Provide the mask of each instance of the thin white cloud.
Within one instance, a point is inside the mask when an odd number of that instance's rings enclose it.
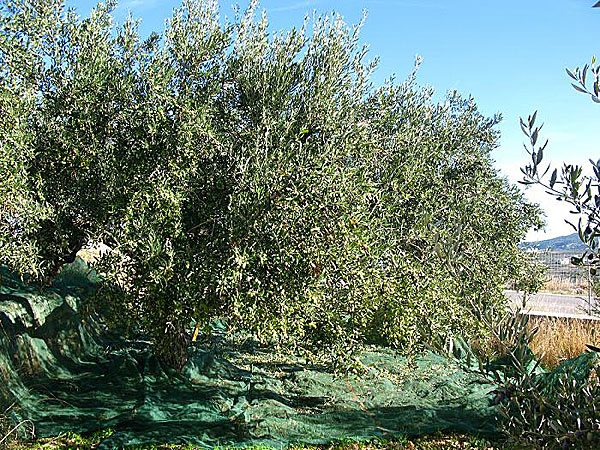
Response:
[[[450,5],[446,3],[437,1],[430,1],[422,0],[424,1],[404,0],[368,0],[365,2],[367,5],[372,4],[383,5],[405,7],[410,7],[428,9],[448,9]]]
[[[127,0],[119,4],[119,9],[130,10],[154,7],[157,5],[158,1],[156,0]]]
[[[318,0],[304,0],[306,1],[299,2],[289,5],[272,8],[264,8],[269,12],[283,12],[304,9],[308,7],[316,5],[318,2]]]

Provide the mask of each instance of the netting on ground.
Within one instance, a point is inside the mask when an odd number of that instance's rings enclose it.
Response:
[[[95,321],[81,316],[78,310],[81,300],[93,289],[94,281],[84,263],[78,260],[54,282],[53,288],[42,290],[25,285],[6,271],[1,272],[0,295],[0,385],[0,406],[15,404],[9,411],[15,421],[26,419],[33,421],[38,436],[51,436],[67,431],[81,432],[112,428],[115,433],[101,444],[104,449],[154,442],[189,443],[203,447],[265,445],[281,447],[293,442],[324,443],[339,439],[365,439],[384,436],[425,434],[438,430],[452,430],[491,436],[496,434],[495,409],[490,400],[494,386],[488,379],[445,358],[430,352],[410,361],[389,350],[378,348],[366,349],[361,357],[369,372],[359,377],[334,375],[324,368],[307,365],[297,357],[277,355],[248,341],[243,345],[234,345],[225,339],[217,345],[198,345],[190,350],[192,356],[180,374],[163,368],[146,341],[130,341],[107,334]]]

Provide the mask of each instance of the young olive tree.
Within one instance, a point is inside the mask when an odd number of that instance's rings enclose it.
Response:
[[[527,185],[537,184],[543,187],[548,193],[560,201],[565,201],[573,207],[572,213],[578,218],[577,224],[570,223],[578,233],[581,241],[591,250],[587,255],[590,260],[598,260],[598,237],[600,237],[600,160],[596,161],[590,159],[589,173],[584,173],[584,167],[578,165],[565,163],[561,168],[555,168],[550,172],[551,167],[544,162],[545,150],[548,144],[548,139],[543,145],[539,145],[541,126],[536,126],[537,111],[526,120],[521,119],[521,127],[523,132],[529,140],[529,147],[525,147],[530,157],[530,162],[520,170],[525,175],[521,183]],[[565,69],[568,75],[573,81],[572,86],[576,91],[588,95],[594,103],[600,103],[600,66],[594,55],[590,64],[585,64],[582,68],[578,67],[574,70]],[[592,7],[600,7],[600,3],[596,3]],[[574,263],[581,263],[581,259],[576,259]]]
[[[547,448],[583,448],[596,449],[600,444],[600,423],[598,419],[598,400],[600,393],[597,371],[597,362],[590,360],[586,371],[581,371],[582,363],[576,370],[574,365],[564,364],[548,377],[536,377],[525,368],[523,357],[515,356],[514,360],[520,372],[514,383],[506,386],[503,395],[506,399],[502,409],[504,420],[501,427],[510,442],[518,447]],[[521,129],[530,141],[526,149],[530,157],[529,163],[521,169],[524,176],[522,184],[542,186],[548,194],[572,206],[571,212],[577,219],[576,223],[569,222],[578,233],[580,241],[588,247],[583,256],[571,258],[572,263],[578,265],[587,264],[591,274],[595,275],[600,261],[599,247],[600,227],[600,161],[590,160],[589,170],[579,165],[564,163],[562,168],[553,168],[544,161],[548,140],[541,144],[540,133],[542,126],[536,126],[537,112],[521,120]],[[579,92],[589,95],[593,102],[600,103],[600,68],[594,56],[590,64],[572,71],[567,68],[567,74],[573,81],[572,86]],[[588,345],[590,351],[599,351],[594,345]],[[529,340],[521,342],[520,347],[526,347]]]
[[[571,262],[576,265],[587,265],[591,275],[596,275],[598,266],[600,262],[599,244],[600,232],[600,159],[596,161],[590,159],[588,168],[574,164],[564,163],[561,168],[551,168],[544,160],[548,139],[540,146],[540,132],[543,125],[536,126],[537,111],[525,120],[521,119],[521,127],[523,132],[529,140],[529,145],[526,149],[530,157],[530,162],[521,169],[524,177],[521,183],[527,185],[538,185],[543,187],[549,195],[554,196],[557,200],[566,202],[572,207],[571,212],[576,219],[576,223],[567,221],[578,234],[580,241],[587,246],[587,250],[579,257],[572,257]],[[573,81],[572,86],[579,92],[589,95],[593,102],[600,103],[600,68],[595,57],[591,57],[591,64],[587,64],[582,68],[577,67],[574,71],[566,69],[568,75]]]
[[[451,92],[443,104],[433,103],[431,90],[418,88],[414,72],[406,82],[374,88],[368,80],[376,64],[366,61],[366,49],[358,43],[360,26],[349,27],[335,14],[316,17],[297,29],[272,34],[265,15],[258,17],[256,1],[230,23],[220,19],[217,1],[186,0],[169,21],[164,32],[141,41],[133,18],[115,28],[111,15],[115,3],[99,4],[88,19],[80,20],[58,0],[2,0],[0,47],[3,120],[0,168],[13,178],[1,182],[0,263],[43,280],[52,275],[87,242],[102,242],[114,249],[98,262],[105,279],[100,295],[104,312],[116,321],[149,334],[166,363],[179,368],[185,361],[190,324],[207,325],[216,318],[226,318],[229,329],[244,329],[266,343],[321,354],[330,360],[353,355],[360,343],[378,343],[413,352],[433,339],[481,332],[473,307],[502,303],[505,281],[520,276],[523,258],[516,245],[538,220],[538,211],[494,171],[490,154],[497,144],[496,118],[483,118],[473,101]]]

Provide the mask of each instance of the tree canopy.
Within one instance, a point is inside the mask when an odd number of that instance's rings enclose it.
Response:
[[[229,23],[220,18],[217,1],[185,0],[168,21],[165,30],[141,40],[133,17],[116,27],[111,15],[115,2],[101,3],[82,21],[60,0],[0,0],[0,263],[32,279],[47,281],[86,244],[101,242],[114,249],[98,263],[105,281],[99,299],[113,321],[149,333],[164,358],[176,367],[185,355],[186,331],[193,321],[202,326],[223,317],[231,329],[243,328],[265,342],[338,357],[351,355],[358,343],[380,343],[413,352],[425,342],[482,331],[473,313],[475,305],[490,307],[502,301],[505,282],[529,277],[517,244],[531,227],[539,224],[538,209],[495,171],[490,153],[497,145],[499,116],[487,118],[480,114],[473,99],[451,92],[441,104],[432,101],[433,90],[416,85],[416,71],[404,82],[374,87],[368,79],[376,66],[359,41],[360,26],[349,27],[335,14],[317,17],[300,28],[272,33],[265,15],[258,17],[256,1]]]

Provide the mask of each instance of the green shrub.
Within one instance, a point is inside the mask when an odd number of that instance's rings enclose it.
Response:
[[[455,356],[463,358],[473,356],[477,359],[482,373],[493,377],[498,385],[493,403],[499,405],[499,429],[504,434],[508,448],[563,449],[594,449],[600,446],[600,416],[599,412],[600,382],[598,375],[600,368],[600,358],[597,352],[585,353],[575,358],[564,361],[552,373],[541,370],[530,347],[539,329],[530,325],[530,316],[517,309],[499,315],[495,312],[485,311],[480,313],[480,319],[486,326],[491,336],[491,345],[486,348],[476,346],[465,355],[455,351]]]
[[[114,249],[100,263],[106,282],[100,296],[113,319],[149,333],[167,361],[177,367],[184,361],[190,320],[204,326],[216,317],[227,317],[230,328],[246,328],[263,341],[319,353],[329,358],[352,355],[358,343],[375,342],[414,352],[430,339],[481,331],[472,306],[492,306],[503,300],[502,288],[509,279],[522,277],[522,257],[516,245],[538,221],[538,210],[494,171],[490,153],[497,146],[499,117],[484,118],[473,101],[451,92],[442,104],[433,103],[431,90],[417,87],[414,72],[406,82],[374,88],[368,79],[376,64],[366,61],[366,50],[358,42],[359,27],[348,28],[335,14],[320,17],[298,29],[272,34],[265,16],[255,19],[256,2],[230,24],[219,20],[217,2],[185,1],[169,20],[165,32],[140,41],[133,18],[115,29],[110,13],[115,4],[99,4],[88,19],[79,20],[58,0],[2,2],[0,43],[2,116],[8,125],[1,133],[0,169],[12,173],[12,181],[1,182],[0,263],[45,280],[86,243],[102,242]]]
[[[595,367],[589,372],[592,376],[582,377],[573,368],[567,366],[550,381],[542,377],[521,380],[515,385],[508,398],[508,402],[504,409],[505,420],[503,424],[503,430],[510,441],[520,448],[595,449],[600,446],[600,414],[598,400],[600,396],[600,385],[596,372],[599,366],[596,359]],[[567,362],[572,365],[572,360]]]
[[[528,316],[517,314],[513,318],[498,325],[497,330],[511,330],[506,357],[487,367],[496,374],[501,386],[496,393],[496,401],[501,404],[501,415],[500,428],[507,438],[507,442],[517,448],[566,449],[596,449],[600,444],[600,416],[599,412],[600,382],[598,375],[600,368],[600,360],[597,353],[586,353],[576,358],[565,361],[550,373],[537,370],[538,365],[535,361],[529,346],[538,329],[528,327]]]

